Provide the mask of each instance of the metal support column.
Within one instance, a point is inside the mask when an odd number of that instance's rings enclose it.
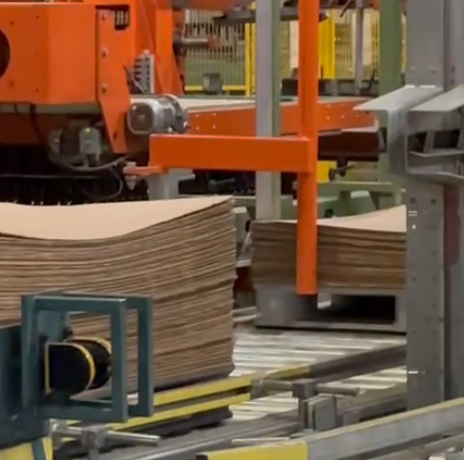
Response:
[[[464,54],[462,46],[464,42],[464,2],[460,0],[449,0],[449,4],[445,12],[447,16],[444,27],[449,32],[445,46],[449,49],[446,58],[447,71],[445,75],[447,88],[455,88],[456,99],[451,96],[452,102],[459,104],[458,112],[460,116],[458,118],[460,131],[457,146],[462,155],[455,162],[455,168],[460,175],[459,182],[453,186],[445,186],[443,193],[445,218],[444,222],[445,292],[445,314],[447,318],[445,344],[446,348],[445,363],[445,390],[447,398],[452,398],[464,396],[464,307],[463,303],[464,295],[464,181],[462,175],[463,168],[464,132],[464,120],[463,116],[464,102],[463,86],[464,82]]]
[[[356,0],[355,19],[355,66],[354,71],[355,89],[357,94],[360,94],[364,78],[364,20],[365,16],[364,5],[364,0]]]
[[[408,405],[413,408],[435,403],[464,395],[464,309],[462,303],[464,296],[464,251],[460,248],[464,235],[464,167],[464,128],[463,119],[464,97],[464,54],[461,49],[464,38],[464,2],[460,0],[407,0],[407,56],[406,87],[363,105],[359,109],[388,113],[387,146],[391,169],[406,178],[407,232],[407,263],[406,278],[408,353]]]
[[[182,176],[188,176],[185,169],[174,169],[167,173],[154,175],[147,178],[148,191],[149,199],[152,200],[173,199],[179,197],[179,182],[182,178]]]
[[[280,0],[256,0],[256,27],[255,32],[256,38],[255,43],[256,49],[255,53],[256,59],[255,85],[256,91],[256,136],[261,137],[270,137],[280,135],[280,33]],[[256,219],[275,219],[281,217],[281,173],[256,173]]]
[[[383,95],[401,88],[403,77],[402,60],[403,38],[403,26],[402,21],[403,15],[402,11],[401,0],[380,0],[379,9],[379,94]],[[384,153],[380,153],[377,168],[379,181],[391,181],[392,177],[389,174],[388,155]],[[379,207],[382,208],[400,204],[402,200],[402,194],[401,185],[396,183],[391,185],[397,185],[398,190],[392,189],[392,195],[387,198],[381,197],[380,200],[388,201],[385,203],[379,202]]]
[[[412,180],[407,181],[408,230],[407,241],[408,334],[408,364],[410,368],[408,398],[411,406],[416,407],[464,395],[464,370],[461,356],[464,343],[464,330],[462,300],[464,292],[464,279],[462,271],[463,255],[460,251],[462,195],[462,187],[446,181],[441,184]],[[464,3],[460,0],[411,0],[407,5],[408,30],[407,43],[408,56],[407,73],[407,84],[440,86],[444,91],[451,90],[457,84],[464,84],[464,55],[460,55],[464,22]],[[445,147],[449,147],[450,140],[444,132],[442,136]],[[440,110],[440,102],[434,107]]]
[[[427,182],[419,176],[407,176],[405,184],[406,190],[407,222],[407,267],[406,271],[407,323],[408,346],[407,351],[408,381],[408,406],[412,409],[445,400],[445,357],[444,338],[447,320],[444,305],[444,269],[443,246],[444,241],[443,224],[443,189],[441,185]],[[445,5],[448,0],[410,0],[407,4],[407,56],[406,83],[418,88],[435,88],[438,94],[443,90],[445,83],[445,67],[444,63],[445,43]],[[412,108],[426,101],[421,99],[412,104]],[[423,98],[427,101],[431,96]]]
[[[381,95],[394,91],[402,86],[402,50],[403,34],[401,0],[380,0],[379,17],[379,90]]]

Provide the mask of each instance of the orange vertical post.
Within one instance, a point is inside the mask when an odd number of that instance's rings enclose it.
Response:
[[[308,139],[308,159],[310,166],[307,173],[299,173],[297,177],[298,220],[297,235],[297,252],[296,289],[300,295],[317,293],[317,205],[314,201],[317,197],[317,182],[313,174],[317,170],[318,138],[317,118],[318,114],[318,39],[319,15],[319,2],[311,1],[298,1],[299,18],[298,37],[299,42],[298,55],[298,88],[300,119],[300,137]]]
[[[299,294],[308,295],[317,293],[317,184],[318,128],[318,44],[319,2],[309,1],[299,1],[299,100],[298,104],[299,134],[296,138],[264,138],[252,136],[188,135],[151,135],[150,140],[150,165],[159,165],[165,169],[176,168],[276,172],[292,171],[298,173],[298,212],[297,235],[297,255],[296,266],[297,272],[296,289]],[[232,112],[231,124],[240,123],[240,117]]]

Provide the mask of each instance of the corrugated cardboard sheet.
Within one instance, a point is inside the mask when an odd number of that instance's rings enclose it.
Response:
[[[390,209],[356,216],[318,220],[318,285],[321,289],[328,288],[373,289],[398,289],[404,286],[406,213],[404,205]],[[252,265],[254,282],[265,284],[273,283],[284,284],[295,284],[296,238],[296,221],[261,221],[252,224]]]
[[[222,373],[225,368],[232,369],[233,336],[232,303],[232,289],[235,276],[235,233],[232,203],[229,199],[213,197],[163,201],[102,204],[62,207],[35,207],[0,203],[0,323],[4,325],[15,323],[19,320],[19,295],[57,289],[93,293],[151,295],[154,300],[154,315],[153,330],[155,342],[154,371],[157,384],[162,385],[188,380],[193,376]],[[96,316],[89,317],[81,314],[72,319],[76,334],[108,337],[108,319]],[[135,316],[129,315],[126,343],[129,351],[129,381],[134,382],[136,377],[135,362],[136,335]]]

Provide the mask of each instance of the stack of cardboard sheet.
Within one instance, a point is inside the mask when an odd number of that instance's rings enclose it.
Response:
[[[405,207],[400,206],[388,210],[348,217],[325,219],[318,220],[318,285],[321,290],[328,290],[336,288],[388,290],[400,289],[404,286],[406,213]],[[255,284],[278,284],[291,285],[295,284],[296,238],[296,221],[263,221],[252,223],[252,258],[253,278]]]
[[[207,197],[167,201],[119,203],[60,207],[33,207],[0,203],[0,323],[4,325],[18,322],[20,295],[60,289],[76,292],[118,294],[135,294],[152,296],[154,300],[154,317],[153,328],[155,348],[153,362],[155,379],[158,387],[176,385],[196,379],[228,374],[233,368],[233,347],[232,290],[235,277],[235,233],[232,201],[226,198]],[[76,334],[108,337],[108,318],[79,314],[72,319]],[[136,378],[135,360],[136,340],[135,316],[129,315],[127,339],[129,378],[132,388]]]

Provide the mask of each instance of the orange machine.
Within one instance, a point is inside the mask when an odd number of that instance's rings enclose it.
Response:
[[[300,75],[299,102],[285,102],[281,108],[283,138],[255,138],[255,106],[253,101],[185,100],[169,95],[183,92],[173,52],[174,8],[227,10],[231,8],[248,6],[252,0],[115,0],[85,0],[81,2],[10,2],[2,4],[3,13],[0,17],[0,141],[2,148],[0,159],[0,198],[36,204],[66,204],[83,201],[66,198],[69,188],[75,186],[92,201],[109,200],[125,189],[124,199],[137,199],[137,185],[130,184],[123,176],[129,162],[131,172],[161,179],[167,169],[179,169],[294,172],[298,174],[298,291],[307,294],[316,292],[316,170],[319,134],[341,133],[345,129],[365,126],[371,123],[370,116],[352,111],[361,100],[352,98],[318,99],[317,35],[319,16],[319,2],[299,1],[299,69]],[[44,181],[59,181],[52,197],[41,191],[26,198],[22,195]],[[21,193],[11,198],[11,194],[22,180]],[[107,181],[111,190],[102,191]],[[160,180],[163,190],[167,184]]]
[[[106,200],[129,188],[122,175],[122,168],[128,159],[142,166],[147,164],[148,135],[153,132],[184,131],[187,125],[185,111],[176,98],[167,95],[181,95],[183,91],[180,64],[176,59],[176,43],[182,40],[182,9],[186,7],[228,8],[233,2],[185,2],[177,8],[162,0],[85,0],[77,2],[28,2],[18,1],[2,3],[3,13],[0,18],[0,113],[2,154],[0,158],[0,200],[50,204],[86,201],[81,196],[63,197],[70,186],[79,188],[91,200],[99,199]],[[140,196],[131,189],[126,192],[125,199]],[[36,186],[44,189],[36,193],[30,190]],[[50,179],[55,185],[50,188]]]

